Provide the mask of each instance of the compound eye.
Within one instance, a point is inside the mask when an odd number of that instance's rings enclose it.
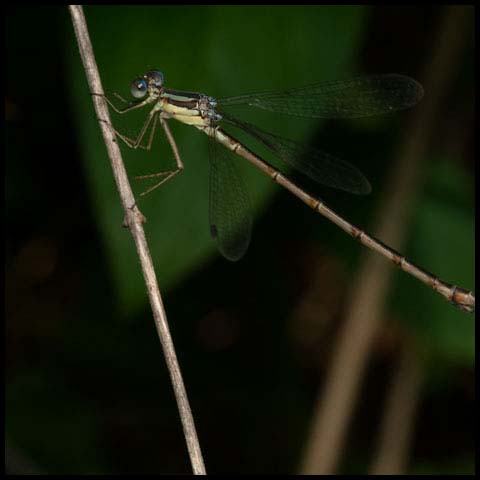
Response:
[[[136,78],[138,79],[133,80],[131,84],[131,92],[132,96],[138,99],[142,98],[146,95],[147,91],[147,83],[145,79],[141,78]]]
[[[163,86],[164,78],[163,74],[161,71],[157,70],[152,70],[147,73],[147,75],[153,82],[155,86],[159,88]]]

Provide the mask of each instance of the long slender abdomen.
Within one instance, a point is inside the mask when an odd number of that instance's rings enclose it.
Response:
[[[355,239],[370,249],[379,253],[391,261],[402,270],[410,274],[443,296],[459,308],[470,313],[475,310],[475,297],[472,292],[443,281],[429,272],[417,266],[396,251],[352,224],[337,214],[322,202],[308,194],[273,167],[252,152],[231,136],[218,127],[209,126],[202,129],[207,135],[211,136],[235,153],[249,161],[269,176],[277,183],[289,191],[313,209],[330,220]]]

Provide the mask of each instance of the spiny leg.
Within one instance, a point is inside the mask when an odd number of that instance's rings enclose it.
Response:
[[[135,140],[123,134],[116,130],[114,126],[103,120],[113,131],[129,148],[135,149],[140,147],[147,150],[150,150],[153,139],[153,135],[156,127],[157,117],[156,112],[150,113],[147,119],[143,125],[141,130],[139,134]],[[140,144],[153,117],[154,122],[150,136],[149,141],[147,147]]]
[[[118,137],[122,139],[130,148],[142,148],[146,150],[150,150],[152,145],[155,132],[158,120],[158,115],[155,113],[149,113],[149,117],[144,124],[136,140],[130,138],[120,133],[111,124],[110,126]],[[161,176],[167,176],[159,182],[139,195],[144,196],[161,185],[171,178],[177,173],[183,169],[183,163],[180,157],[179,152],[173,137],[165,120],[161,117],[161,122],[176,159],[177,169],[165,171],[153,174],[139,176],[133,177],[136,179],[144,179],[153,178]],[[148,144],[145,146],[141,144],[152,118],[153,118],[153,123],[149,137]]]
[[[105,122],[122,141],[130,148],[145,148],[140,144],[151,120],[155,113],[151,111],[140,132],[136,139],[132,139],[116,130],[111,123],[107,122],[106,120],[100,119],[98,120]],[[128,105],[123,109],[119,109],[106,94],[93,93],[91,95],[103,97],[110,106],[118,113],[123,114],[151,103],[149,98],[133,105],[116,92],[112,94],[123,103]],[[148,144],[151,145],[151,138]]]
[[[144,100],[138,103],[129,102],[117,93],[115,92],[112,94],[128,106],[124,108],[118,108],[106,94],[92,93],[92,95],[97,96],[103,97],[106,101],[112,108],[116,113],[123,114],[129,112],[135,109],[140,108],[152,102],[152,100],[148,97]]]
[[[149,116],[143,126],[138,136],[135,140],[124,135],[119,132],[110,124],[109,125],[116,135],[126,143],[131,148],[142,148],[146,150],[150,150],[153,140],[158,118],[155,111],[155,113],[150,112]],[[160,121],[172,149],[176,161],[177,169],[166,171],[153,174],[133,177],[136,179],[142,179],[153,178],[163,176],[167,176],[159,182],[139,195],[144,196],[160,186],[179,172],[183,170],[183,164],[176,143],[165,119],[160,116]],[[145,101],[132,105],[116,92],[112,94],[119,99],[123,103],[127,104],[127,108],[121,109],[117,108],[113,102],[109,99],[107,95],[101,94],[91,94],[104,97],[108,104],[118,113],[122,114],[145,105],[150,102]],[[141,145],[141,142],[153,117],[154,121],[147,146]]]
[[[166,121],[161,115],[160,117],[160,122],[163,128],[166,135],[167,139],[169,142],[175,157],[178,169],[183,171],[183,163],[180,156],[177,145]]]
[[[139,144],[139,147],[144,149],[148,151],[150,150],[153,142],[154,134],[156,130],[158,120],[158,116],[156,113],[154,116],[153,123],[150,134],[148,144],[145,146],[143,146]]]
[[[158,119],[158,115],[154,115],[153,118],[153,122],[150,133],[149,138],[147,145],[141,145],[141,143],[137,144],[139,145],[135,145],[136,141],[124,135],[120,134],[117,131],[116,133],[121,136],[123,141],[125,142],[129,141],[128,145],[132,148],[136,148],[138,147],[148,151],[150,150],[153,142],[154,134],[155,133]],[[148,128],[145,128],[145,131],[142,136],[143,138],[145,134],[147,129]]]
[[[150,112],[148,117],[135,141],[124,135],[120,134],[122,139],[128,145],[132,148],[135,149],[139,147],[148,150],[150,150],[153,139],[153,135],[155,131],[157,119],[157,115],[156,112]],[[150,136],[149,141],[146,147],[140,145],[143,138],[148,129],[148,127],[153,118],[154,121]]]
[[[117,98],[123,103],[127,105],[130,105],[130,102],[125,99],[119,94],[116,92],[112,92],[112,96],[113,95]]]
[[[159,172],[154,174],[138,176],[134,177],[136,179],[141,179],[154,178],[158,177],[165,176],[162,180],[146,190],[139,195],[143,196],[158,188],[164,183],[170,179],[175,175],[183,170],[184,166],[179,153],[178,148],[171,132],[165,119],[160,116],[160,121],[173,152],[176,162],[177,168],[174,170]],[[151,145],[151,141],[149,143],[149,148]],[[151,139],[154,137],[151,135]]]

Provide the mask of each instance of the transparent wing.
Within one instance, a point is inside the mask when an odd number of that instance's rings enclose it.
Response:
[[[286,139],[264,131],[253,125],[239,120],[224,112],[221,112],[224,120],[248,133],[267,147],[281,160],[318,183],[355,194],[368,194],[371,190],[370,184],[366,177],[354,166],[323,151],[302,145],[292,140]]]
[[[235,261],[241,258],[247,250],[250,241],[252,225],[248,195],[243,181],[237,169],[238,157],[209,137],[210,177],[210,213],[210,231],[217,244],[219,250],[224,257],[231,261]]]
[[[325,82],[279,92],[265,92],[221,99],[217,99],[219,106],[224,107],[236,105],[249,105],[262,109],[294,116],[314,118],[357,118],[377,115],[413,107],[423,96],[423,88],[419,83],[410,77],[393,74],[360,77],[344,81]]]

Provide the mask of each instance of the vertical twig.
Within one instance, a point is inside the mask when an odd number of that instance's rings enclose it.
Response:
[[[376,255],[369,252],[355,282],[356,288],[353,292],[346,316],[346,320],[341,332],[324,388],[316,403],[312,425],[301,468],[302,473],[330,474],[335,470],[342,451],[346,431],[370,349],[371,343],[376,333],[382,316],[391,276],[392,266]],[[452,75],[464,39],[465,21],[470,12],[466,7],[445,7],[430,61],[426,66],[423,82],[426,93],[425,97],[413,113],[412,121],[408,125],[404,139],[397,153],[387,184],[388,196],[381,204],[375,236],[398,247],[404,243],[406,219],[410,201],[420,179],[420,165],[427,148],[440,99]]]
[[[408,338],[402,347],[398,366],[395,371],[391,386],[388,395],[379,433],[377,449],[369,474],[400,475],[405,474],[412,434],[414,433],[415,417],[418,403],[420,399],[425,371],[425,356],[420,353],[412,339]]]
[[[125,221],[133,236],[145,281],[155,323],[171,379],[178,407],[193,471],[196,474],[206,474],[202,456],[186,392],[168,325],[166,315],[157,282],[143,227],[144,218],[137,206],[130,186],[119,148],[115,140],[115,136],[109,128],[106,122],[110,123],[108,108],[103,98],[95,95],[93,99],[97,117],[105,121],[99,123],[111,163],[115,179],[125,213]],[[71,5],[69,8],[82,60],[91,92],[103,94],[103,91],[82,7],[78,5]]]
[[[377,440],[377,444],[370,469],[370,474],[383,474],[398,475],[405,474],[409,463],[409,453],[412,443],[412,437],[415,432],[415,421],[418,405],[421,400],[421,396],[426,375],[427,365],[431,360],[431,352],[427,349],[420,349],[412,336],[407,336],[401,347],[398,364],[388,391]],[[471,130],[465,127],[469,122],[473,107],[469,101],[463,109],[462,114],[449,117],[441,129],[450,133],[442,138],[440,145],[443,151],[450,152],[455,157],[460,157],[464,151]],[[464,95],[467,99],[471,97],[471,92],[467,91]]]

